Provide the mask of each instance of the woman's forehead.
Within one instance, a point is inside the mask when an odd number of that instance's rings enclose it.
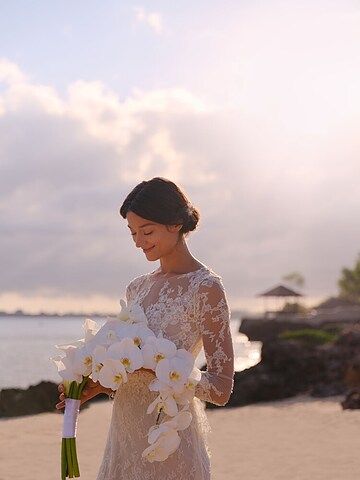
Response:
[[[139,216],[133,212],[129,211],[126,216],[128,223],[129,228],[145,228],[145,227],[157,225],[157,223],[144,218]]]

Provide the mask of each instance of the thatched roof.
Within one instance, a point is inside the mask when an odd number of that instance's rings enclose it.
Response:
[[[359,306],[359,302],[357,302],[353,300],[341,297],[330,297],[325,300],[315,307],[317,309],[330,309],[342,307],[353,306]]]
[[[257,295],[257,296],[268,297],[296,297],[303,296],[302,294],[295,291],[283,285],[278,285],[270,290]]]

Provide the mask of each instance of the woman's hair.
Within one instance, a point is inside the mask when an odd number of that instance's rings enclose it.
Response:
[[[120,209],[121,215],[124,219],[129,211],[133,212],[141,217],[163,225],[183,225],[179,233],[184,234],[195,230],[200,218],[200,213],[190,202],[182,190],[174,183],[166,178],[156,177],[148,181],[144,181],[137,185],[127,196]]]

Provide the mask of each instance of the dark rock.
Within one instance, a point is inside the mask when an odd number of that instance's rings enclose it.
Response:
[[[31,415],[39,413],[56,411],[55,408],[55,404],[59,401],[58,398],[59,394],[57,388],[57,384],[50,382],[42,382],[34,386],[30,386],[27,390],[11,388],[13,389],[5,389],[0,392],[0,418],[7,417],[12,417],[26,415]]]
[[[345,388],[343,382],[337,382],[339,383],[334,382],[329,384],[324,383],[320,383],[316,385],[312,388],[310,393],[312,397],[319,398],[324,398],[332,396],[336,396],[344,394]]]
[[[360,305],[356,306],[342,307],[340,310],[336,309],[322,309],[306,315],[294,314],[286,312],[279,312],[261,317],[243,317],[240,326],[239,331],[247,336],[252,341],[260,341],[264,342],[276,339],[282,332],[289,331],[307,329],[320,329],[337,333],[348,327],[350,332],[355,328],[360,328]]]
[[[351,329],[345,329],[343,333],[339,336],[335,344],[346,347],[353,349],[356,348],[360,351],[360,328],[357,326]]]
[[[0,390],[0,418],[5,418],[30,415],[41,413],[50,412],[62,413],[64,409],[58,410],[54,407],[59,401],[59,393],[57,389],[57,384],[52,382],[44,381],[36,385],[25,389],[15,388]],[[107,400],[108,396],[105,394],[99,394],[82,405],[80,409],[88,408],[91,403]]]
[[[360,407],[360,392],[358,391],[351,391],[353,392],[349,392],[345,398],[341,403],[343,409],[359,409]]]
[[[281,332],[312,328],[316,328],[307,322],[301,321],[290,321],[285,314],[283,318],[271,319],[263,318],[259,319],[251,318],[243,318],[240,325],[239,331],[247,336],[250,341],[258,341],[265,342],[276,339]]]
[[[240,406],[263,401],[279,400],[301,394],[307,394],[320,398],[345,394],[350,387],[358,393],[360,389],[360,371],[359,336],[357,327],[351,331],[347,330],[339,336],[336,342],[317,345],[303,340],[285,339],[276,339],[264,342],[262,349],[262,361],[257,365],[241,372],[236,372],[234,380],[234,389],[227,406]],[[354,392],[349,400],[350,405],[357,405],[356,395]],[[354,406],[350,408],[359,408]]]

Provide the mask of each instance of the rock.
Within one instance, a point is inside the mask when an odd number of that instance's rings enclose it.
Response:
[[[351,330],[345,330],[335,342],[318,345],[307,341],[295,339],[277,339],[265,341],[262,348],[262,361],[257,365],[241,372],[236,372],[234,380],[234,389],[227,406],[231,407],[245,405],[262,401],[272,401],[291,397],[300,394],[307,394],[320,398],[336,395],[343,395],[351,387],[353,392],[347,403],[353,406],[345,408],[357,408],[357,394],[353,391],[360,392],[360,356],[359,352],[360,338],[359,330],[355,327]]]
[[[360,407],[360,392],[358,391],[353,391],[348,393],[345,399],[341,403],[343,409],[359,409]]]
[[[7,417],[13,417],[25,415],[31,415],[39,413],[56,411],[55,404],[59,401],[58,398],[59,394],[57,388],[57,384],[50,382],[42,382],[34,386],[30,386],[27,390],[11,388],[13,389],[5,389],[0,392],[0,418]]]
[[[353,332],[356,328],[360,329],[360,305],[344,307],[344,305],[340,310],[336,309],[320,309],[312,314],[303,315],[284,312],[278,312],[271,315],[260,317],[242,317],[239,331],[247,336],[252,341],[261,341],[263,342],[276,339],[281,332],[306,329],[320,329],[332,332],[338,332],[348,327],[350,332]],[[354,334],[358,336],[360,332]]]
[[[58,410],[54,407],[59,401],[59,395],[56,384],[52,382],[44,381],[36,385],[25,389],[15,388],[0,390],[0,418],[5,418],[37,414],[40,413],[51,412],[62,413],[64,410]],[[81,406],[81,409],[87,408],[92,402],[101,401],[108,398],[108,396],[104,394],[100,394],[87,402]]]
[[[309,322],[289,320],[285,314],[284,318],[271,319],[263,318],[259,319],[253,318],[243,318],[240,325],[239,331],[247,336],[250,341],[258,341],[265,342],[276,339],[280,333],[286,331],[299,330],[307,328],[317,328],[309,324]]]

